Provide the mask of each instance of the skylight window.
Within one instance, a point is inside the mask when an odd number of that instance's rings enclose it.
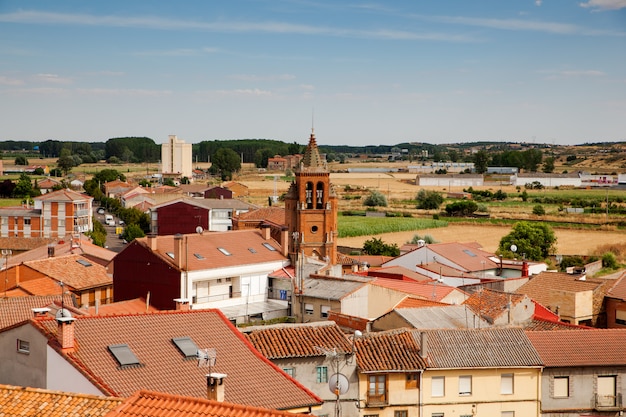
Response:
[[[253,248],[248,248],[248,250],[252,253],[257,253],[255,249]]]
[[[191,338],[186,336],[187,337],[171,338],[172,341],[184,356],[186,358],[191,358],[196,359],[197,357],[198,348]]]
[[[200,254],[196,253],[194,253],[194,255],[198,260],[202,260],[206,258]]]
[[[86,267],[89,267],[93,265],[85,259],[77,259],[76,262]]]
[[[133,365],[141,365],[138,359],[127,344],[117,344],[115,345],[109,345],[108,348],[115,358],[121,367],[125,367]]]
[[[471,250],[465,249],[464,248],[463,252],[472,257],[476,257],[477,255],[470,251]]]
[[[277,249],[273,247],[273,246],[266,242],[265,243],[264,241],[263,246],[266,248],[271,251],[276,251]]]
[[[231,256],[232,255],[229,251],[224,248],[220,247],[216,248],[222,253],[227,256]]]
[[[175,256],[173,252],[166,252],[166,253],[170,258],[175,259]]]

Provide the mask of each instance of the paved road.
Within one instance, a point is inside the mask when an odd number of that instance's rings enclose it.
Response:
[[[112,251],[117,252],[121,252],[125,245],[121,239],[115,234],[116,230],[116,226],[109,226],[105,224],[105,214],[109,213],[102,214],[98,214],[97,210],[100,206],[93,206],[93,212],[94,220],[100,222],[104,227],[107,232],[106,243],[105,247]],[[119,219],[114,215],[115,223],[117,225],[119,225]]]

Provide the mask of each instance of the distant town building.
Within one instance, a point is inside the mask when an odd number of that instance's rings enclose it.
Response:
[[[161,171],[165,176],[171,176],[186,177],[190,179],[193,179],[192,156],[192,144],[185,143],[183,140],[178,139],[176,135],[169,135],[169,139],[167,143],[162,144],[161,151],[161,162],[162,166]]]

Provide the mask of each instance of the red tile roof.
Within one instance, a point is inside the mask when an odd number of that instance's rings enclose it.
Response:
[[[453,292],[462,290],[440,283],[409,281],[401,281],[393,279],[379,278],[375,278],[370,284],[387,288],[424,298],[436,301],[440,301]]]
[[[331,349],[335,348],[340,352],[351,352],[351,345],[345,335],[334,322],[317,322],[306,324],[294,324],[256,327],[242,330],[252,345],[268,358],[273,359],[300,357],[313,357],[324,356],[324,352],[321,348]]]
[[[118,398],[54,391],[35,388],[0,385],[0,416],[46,417],[56,417],[79,416],[102,417],[122,403],[122,399]]]
[[[503,314],[508,313],[509,309],[508,305],[513,306],[523,301],[525,297],[524,295],[508,293],[484,288],[482,288],[470,295],[470,297],[463,303],[466,305],[476,314],[484,318],[489,318],[492,322]]]
[[[57,295],[49,296],[24,296],[8,298],[0,298],[0,330],[33,318],[33,308],[40,308],[49,307],[55,301],[61,301],[60,288]],[[71,295],[64,295],[64,304],[73,306],[73,299]]]
[[[395,305],[394,309],[407,308],[415,308],[436,307],[442,307],[449,306],[449,304],[425,299],[408,296]]]
[[[211,400],[173,395],[164,393],[141,390],[130,397],[114,410],[107,414],[106,417],[202,417],[210,416],[221,417],[310,417],[310,414],[303,414],[280,411],[225,402],[220,402]]]
[[[366,333],[355,340],[357,364],[362,372],[367,373],[389,371],[415,371],[423,369],[427,366],[424,359],[420,357],[419,331],[407,329],[397,329],[388,331],[371,333]]]
[[[608,292],[607,295],[609,297],[618,299],[622,300],[626,300],[626,275],[622,275],[621,277],[617,279],[615,283]]]
[[[91,315],[107,315],[140,313],[160,311],[158,309],[148,304],[144,298],[137,298],[135,299],[115,302],[107,304],[103,304],[97,307],[89,307],[87,311]]]
[[[471,368],[498,367],[502,368],[513,367],[539,367],[542,363],[541,359],[521,328],[512,328],[467,329],[445,329],[428,332],[427,355],[431,366],[435,368]]]
[[[566,323],[556,320],[548,320],[540,318],[535,317],[528,322],[523,325],[523,328],[528,331],[541,331],[564,330],[584,330],[591,328],[587,326],[577,325]]]
[[[30,261],[23,263],[28,267],[52,278],[57,281],[62,281],[69,286],[79,291],[102,286],[112,285],[112,277],[109,276],[105,267],[97,263],[91,261],[82,255],[75,254],[65,256],[48,258],[40,260]]]
[[[239,221],[246,222],[250,222],[267,221],[273,223],[277,225],[285,225],[285,209],[281,207],[265,207],[238,214],[237,219],[238,217]]]
[[[591,329],[580,331],[556,330],[543,332],[539,331],[530,331],[526,333],[528,337],[541,357],[546,367],[599,366],[626,366],[626,360],[626,329]]]
[[[591,280],[580,280],[581,276],[557,272],[542,272],[542,273],[532,276],[530,280],[516,290],[516,293],[523,294],[545,306],[550,306],[551,302],[551,292],[556,291],[578,292],[593,291],[603,285],[605,281]]]
[[[93,198],[86,194],[76,192],[69,189],[60,189],[62,190],[53,191],[34,198],[35,201],[66,201],[64,202],[78,201],[93,200]]]
[[[59,352],[105,394],[117,396],[128,396],[140,389],[148,389],[172,394],[206,398],[206,380],[207,368],[199,367],[195,359],[186,360],[171,340],[176,337],[190,337],[199,349],[216,348],[217,360],[212,372],[227,374],[225,381],[225,401],[248,405],[279,409],[289,409],[316,405],[322,402],[319,398],[283,372],[257,351],[220,311],[212,310],[174,311],[140,314],[78,317],[74,322],[75,348],[73,352],[62,352],[56,339],[57,325],[55,320],[30,321],[48,337],[50,346]],[[141,365],[121,368],[107,347],[114,344],[127,344],[136,356]]]
[[[254,229],[222,232],[206,232],[202,234],[193,234],[183,235],[183,253],[187,251],[188,270],[193,271],[210,269],[278,261],[284,261],[288,259],[281,254],[281,247],[274,239],[264,240],[261,231]],[[134,241],[150,250],[149,239],[156,239],[157,247],[155,253],[167,262],[175,266],[174,251],[175,235],[139,238]],[[223,253],[219,248],[226,250],[230,255]],[[275,250],[271,250],[263,244],[267,244]],[[202,257],[195,256],[196,253]]]
[[[47,295],[55,295],[60,294],[61,289],[58,281],[48,277],[41,277],[43,278],[34,279],[26,281],[23,281],[18,284],[21,289],[26,293],[30,295],[42,296]]]

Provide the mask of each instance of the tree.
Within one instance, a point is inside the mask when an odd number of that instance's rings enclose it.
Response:
[[[551,227],[544,223],[534,223],[522,221],[514,224],[511,232],[503,237],[500,241],[497,253],[507,257],[513,257],[521,255],[527,259],[534,261],[541,261],[547,257],[556,250],[556,243],[557,239],[555,234]],[[511,251],[512,244],[517,248],[516,252]]]
[[[443,196],[438,192],[421,189],[416,196],[416,200],[418,201],[417,208],[430,210],[431,209],[438,209],[444,200]]]
[[[19,179],[13,192],[14,197],[23,198],[29,198],[33,196],[34,190],[32,184],[31,179],[27,174],[22,173]]]
[[[15,165],[24,165],[22,166],[28,165],[28,161],[26,157],[22,155],[18,155],[15,159]]]
[[[70,150],[64,147],[61,151],[60,156],[57,162],[58,167],[64,172],[64,175],[67,175],[76,164],[76,162],[72,155]]]
[[[544,205],[538,204],[533,207],[532,213],[535,215],[541,216],[545,215],[545,210],[543,206]]]
[[[490,158],[488,153],[483,150],[479,150],[474,156],[474,165],[476,173],[481,174],[482,174],[486,173]]]
[[[544,173],[550,173],[554,172],[555,166],[555,158],[553,157],[549,157],[544,160],[543,165],[543,169],[542,169]]]
[[[446,205],[445,210],[448,215],[453,216],[468,216],[472,214],[478,210],[478,205],[474,201],[468,200],[462,200]]]
[[[542,152],[538,149],[528,149],[522,153],[523,164],[523,168],[527,171],[536,172],[538,168],[542,161],[543,156]]]
[[[87,236],[91,237],[93,243],[98,246],[104,247],[106,244],[106,238],[107,232],[102,223],[98,221],[94,218],[92,222],[93,224],[93,231],[85,233]]]
[[[0,183],[0,197],[4,198],[8,198],[12,196],[16,187],[16,184],[12,181],[8,179],[6,179]]]
[[[397,256],[401,253],[397,245],[398,244],[386,244],[379,238],[372,237],[372,239],[367,240],[364,242],[363,249],[367,254],[372,255],[393,256]]]
[[[35,175],[45,175],[45,172],[43,168],[39,167],[36,167],[33,173]]]
[[[375,190],[371,191],[369,196],[365,199],[363,204],[367,206],[372,207],[378,206],[385,207],[387,206],[387,200],[385,196],[381,193],[378,191]]]
[[[220,173],[223,180],[231,177],[233,173],[239,171],[241,168],[241,160],[239,155],[231,149],[225,148],[219,148],[211,158],[212,162],[211,171],[215,173]]]
[[[136,238],[144,237],[146,235],[145,234],[139,225],[135,224],[129,224],[125,229],[122,235],[122,238],[128,242],[130,242]]]

